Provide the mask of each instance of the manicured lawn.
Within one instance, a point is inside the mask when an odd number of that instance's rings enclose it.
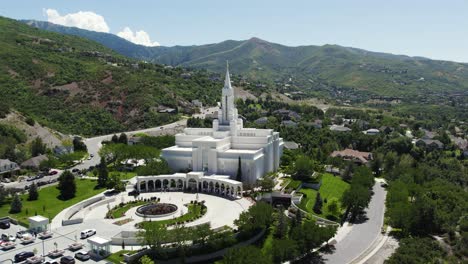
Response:
[[[113,219],[116,219],[125,216],[125,213],[130,209],[147,203],[149,202],[141,201],[135,201],[137,202],[125,204],[124,206],[111,209],[111,215]]]
[[[322,208],[322,213],[318,216],[334,219],[338,219],[341,215],[343,210],[340,203],[343,193],[349,188],[349,184],[343,181],[340,177],[334,176],[330,174],[323,174],[322,179],[322,184],[320,188],[320,194],[323,202],[327,198],[327,203],[324,202]],[[301,202],[299,206],[300,208],[309,212],[315,214],[312,209],[315,203],[317,192],[316,190],[305,188],[301,188],[300,192],[306,195]],[[340,214],[336,215],[331,214],[328,210],[328,203],[333,199],[337,199],[340,208],[339,210]]]
[[[140,223],[140,224],[147,225],[171,225],[180,222],[190,221],[205,214],[206,213],[206,209],[202,210],[202,206],[200,205],[189,204],[188,207],[188,212],[185,214],[181,216],[172,219],[168,219],[159,221],[148,221]]]
[[[10,202],[8,201],[0,207],[0,216],[11,216],[24,224],[28,224],[27,218],[36,214],[48,217],[50,220],[54,217],[61,211],[66,208],[81,201],[91,197],[105,190],[103,189],[94,189],[96,185],[96,181],[90,180],[77,179],[76,181],[77,189],[76,196],[69,200],[64,201],[57,198],[59,195],[59,191],[56,186],[45,187],[39,190],[39,199],[35,201],[27,201],[27,194],[21,196],[23,207],[21,212],[16,214],[9,214],[10,206]]]
[[[124,254],[136,252],[137,251],[125,250],[120,250],[120,251],[113,253],[106,258],[106,260],[111,262],[114,263],[119,264],[124,261],[123,254]]]
[[[290,189],[295,190],[300,186],[301,182],[302,181],[296,180],[291,179],[285,189]]]

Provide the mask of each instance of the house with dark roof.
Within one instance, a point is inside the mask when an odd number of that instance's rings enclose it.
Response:
[[[331,125],[330,128],[331,131],[340,132],[347,132],[351,131],[351,129],[347,127],[338,125]]]
[[[280,123],[284,126],[291,127],[296,127],[297,125],[297,123],[291,120],[285,120]]]
[[[291,150],[294,150],[299,148],[299,144],[293,141],[284,141],[284,148]]]

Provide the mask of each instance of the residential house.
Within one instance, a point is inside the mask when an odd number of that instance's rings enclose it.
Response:
[[[69,154],[74,152],[74,148],[72,144],[71,146],[55,146],[53,150],[54,154],[59,155]]]
[[[350,149],[344,149],[346,150],[338,151],[333,151],[330,156],[333,157],[339,157],[343,159],[343,160],[347,160],[352,161],[358,164],[364,165],[366,164],[373,159],[372,153],[368,152],[361,152],[356,150]]]
[[[266,117],[262,117],[257,119],[254,121],[255,124],[260,125],[264,125],[268,123],[268,118]]]
[[[17,163],[14,162],[9,160],[10,159],[0,159],[0,174],[3,174],[16,171],[20,169],[20,168]]]
[[[299,148],[299,144],[293,141],[285,141],[284,144],[284,148],[291,150],[294,150]]]
[[[364,132],[363,130],[364,134],[371,135],[376,135],[380,133],[381,132],[377,129],[369,129],[365,131]]]
[[[338,125],[331,125],[330,128],[331,131],[340,132],[347,132],[351,131],[351,129],[347,127]]]

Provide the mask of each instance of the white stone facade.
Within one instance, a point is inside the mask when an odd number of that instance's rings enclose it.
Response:
[[[217,174],[228,175],[234,180],[237,174],[239,159],[241,158],[242,182],[252,184],[267,173],[278,170],[283,149],[283,141],[278,132],[271,129],[244,128],[242,119],[238,118],[238,112],[234,100],[234,91],[231,85],[229,73],[227,69],[225,83],[222,91],[221,106],[218,112],[218,119],[214,119],[212,128],[186,128],[183,133],[176,134],[176,145],[162,150],[162,156],[174,171],[203,171],[206,175]]]

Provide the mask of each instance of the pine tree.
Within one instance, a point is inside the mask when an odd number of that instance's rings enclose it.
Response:
[[[28,200],[31,201],[37,200],[39,196],[38,189],[36,183],[33,182],[29,189],[28,194]]]
[[[236,178],[237,181],[242,182],[242,171],[241,162],[241,158],[239,155],[238,162],[238,168]]]
[[[10,213],[20,213],[22,209],[22,203],[20,198],[18,194],[16,193],[15,193],[11,204]]]
[[[3,203],[5,202],[5,199],[7,195],[6,191],[4,187],[0,186],[0,206],[4,204]]]
[[[118,142],[124,144],[128,144],[128,139],[126,134],[125,133],[121,133],[119,137]]]
[[[100,187],[107,187],[108,181],[109,180],[107,166],[106,162],[104,157],[101,157],[101,161],[99,166],[98,185]]]
[[[318,214],[320,214],[322,211],[322,207],[323,203],[319,192],[317,192],[315,203],[313,209],[314,212]]]
[[[112,142],[114,143],[118,143],[119,141],[119,140],[118,136],[114,134],[111,139]]]
[[[67,170],[62,173],[63,174],[59,177],[59,181],[58,188],[60,191],[60,198],[64,200],[67,200],[72,198],[75,197],[76,191],[76,185],[74,175],[69,171]]]

